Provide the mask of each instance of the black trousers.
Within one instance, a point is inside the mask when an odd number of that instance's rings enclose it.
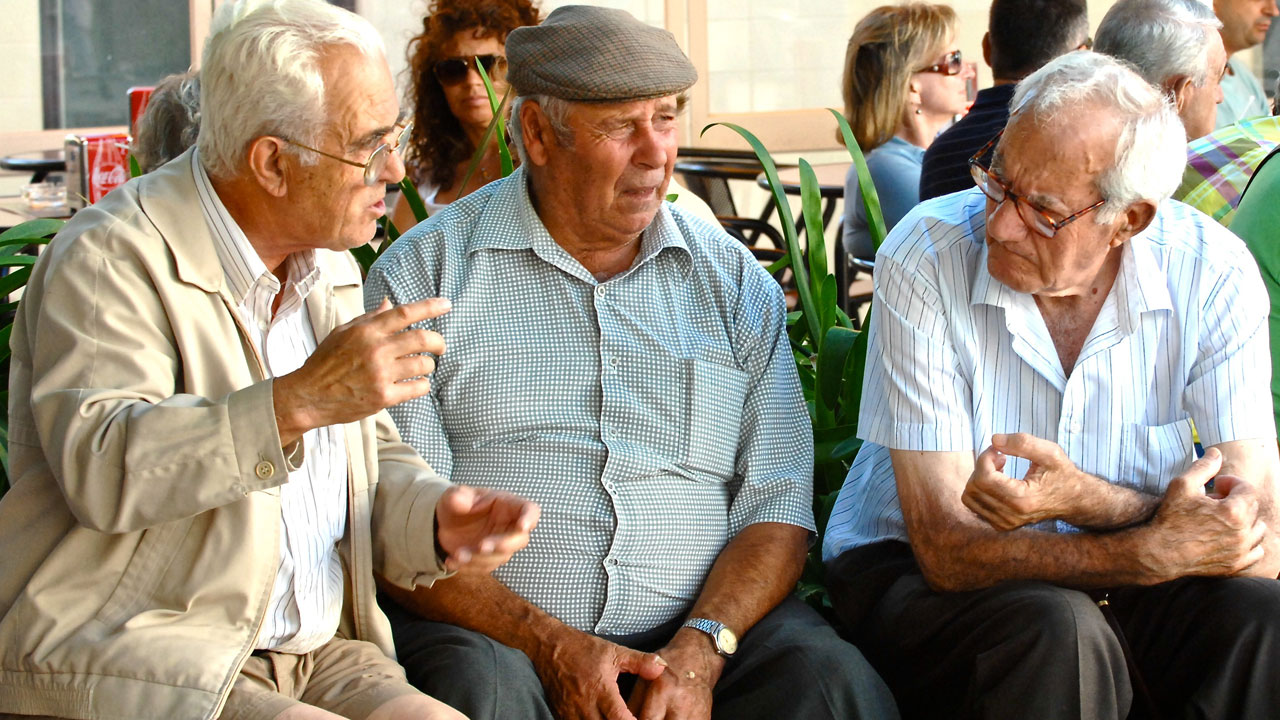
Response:
[[[1015,581],[972,592],[938,593],[928,588],[906,544],[887,542],[850,551],[837,558],[828,569],[828,585],[838,617],[895,693],[904,718],[1219,718],[1223,719],[1280,718],[1280,580],[1250,578],[1186,578],[1152,587],[1127,587],[1111,591],[1108,601],[1156,707],[1133,702],[1133,689],[1121,644],[1096,604],[1087,594],[1041,582]]]
[[[801,601],[790,596],[741,638],[739,649],[727,663],[713,693],[713,717],[718,720],[849,719],[898,718],[891,692],[855,647],[841,639],[827,622]],[[551,720],[553,716],[531,661],[521,652],[501,644],[484,635],[448,624],[422,620],[384,597],[379,600],[392,622],[398,657],[412,685],[468,715],[473,720]],[[650,653],[664,645],[681,625],[680,620],[641,635],[606,639]],[[631,682],[624,685],[623,698],[627,696]]]

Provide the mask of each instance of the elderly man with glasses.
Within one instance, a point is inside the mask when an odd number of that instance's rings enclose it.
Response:
[[[1243,243],[1210,219],[1168,198],[1180,178],[1185,135],[1170,100],[1118,62],[1098,53],[1080,51],[1058,58],[1019,84],[1005,133],[970,161],[977,189],[924,203],[900,223],[880,250],[860,434],[865,440],[834,508],[823,548],[833,600],[839,619],[892,687],[905,717],[1124,718],[1131,708],[1142,717],[1270,718],[1280,714],[1280,547],[1275,532],[1277,448],[1268,395],[1267,294]],[[1207,450],[1198,460],[1192,441],[1192,420]]]
[[[430,584],[450,571],[487,572],[525,543],[538,507],[511,494],[448,484],[397,436],[384,407],[426,393],[440,336],[405,328],[449,309],[438,299],[363,314],[359,271],[347,250],[372,239],[387,183],[401,179],[399,106],[380,40],[368,22],[318,0],[224,3],[214,21],[202,69],[203,119],[197,146],[160,169],[128,183],[70,221],[37,263],[14,325],[9,438],[13,487],[0,503],[0,540],[6,552],[0,579],[0,717],[121,718],[460,718],[460,713],[412,688],[394,659],[390,627],[375,602],[375,577],[407,589]]]
[[[539,26],[517,28],[507,38],[514,140],[524,159],[518,171],[459,200],[406,234],[371,268],[365,305],[441,295],[452,300],[453,312],[425,323],[449,344],[429,394],[390,410],[406,440],[454,480],[530,495],[545,511],[530,547],[494,574],[412,592],[390,591],[404,610],[389,609],[399,655],[412,682],[478,720],[844,719],[897,717],[890,693],[858,651],[793,594],[812,534],[812,436],[788,339],[783,292],[740,242],[664,200],[675,161],[679,108],[697,73],[669,32],[643,24],[623,11],[574,5],[559,7]]]

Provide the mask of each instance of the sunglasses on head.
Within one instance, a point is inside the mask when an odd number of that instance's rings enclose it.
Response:
[[[493,54],[487,54],[476,56],[446,58],[436,63],[433,68],[433,73],[441,84],[446,85],[456,84],[465,80],[469,71],[477,61],[491,80],[504,78],[507,64],[505,56]]]
[[[937,73],[949,76],[959,75],[963,71],[964,67],[961,51],[958,49],[947,54],[943,62],[925,67],[916,72]]]

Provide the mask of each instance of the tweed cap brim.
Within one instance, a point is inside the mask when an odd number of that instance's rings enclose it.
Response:
[[[668,31],[644,24],[623,10],[578,5],[562,6],[552,12],[541,25],[516,28],[507,37],[508,81],[519,95],[542,94],[570,101],[617,102],[648,99],[676,94],[692,86],[697,80],[697,71]]]

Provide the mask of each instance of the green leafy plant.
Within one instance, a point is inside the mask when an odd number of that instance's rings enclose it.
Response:
[[[819,609],[829,608],[821,552],[822,540],[830,514],[852,459],[862,443],[856,436],[867,350],[867,334],[856,330],[842,307],[841,289],[828,265],[822,222],[821,194],[813,168],[805,159],[799,159],[801,219],[809,247],[802,247],[795,218],[778,177],[776,163],[758,138],[741,126],[717,122],[703,129],[703,134],[717,125],[730,128],[748,142],[765,170],[785,240],[785,256],[768,269],[772,272],[790,266],[794,277],[799,308],[788,316],[789,337],[813,427],[815,449],[814,468],[814,512],[820,538],[809,555],[799,586],[800,595]],[[860,199],[866,210],[874,246],[878,248],[886,234],[878,197],[860,149],[844,116],[832,110],[859,178]]]
[[[9,484],[8,426],[8,390],[10,350],[10,339],[19,301],[7,299],[26,286],[30,278],[36,256],[22,252],[29,246],[47,244],[66,222],[58,219],[38,219],[25,222],[0,233],[0,267],[7,271],[0,279],[0,298],[7,300],[0,305],[0,370],[3,374],[2,385],[0,389],[0,495],[7,491]]]

